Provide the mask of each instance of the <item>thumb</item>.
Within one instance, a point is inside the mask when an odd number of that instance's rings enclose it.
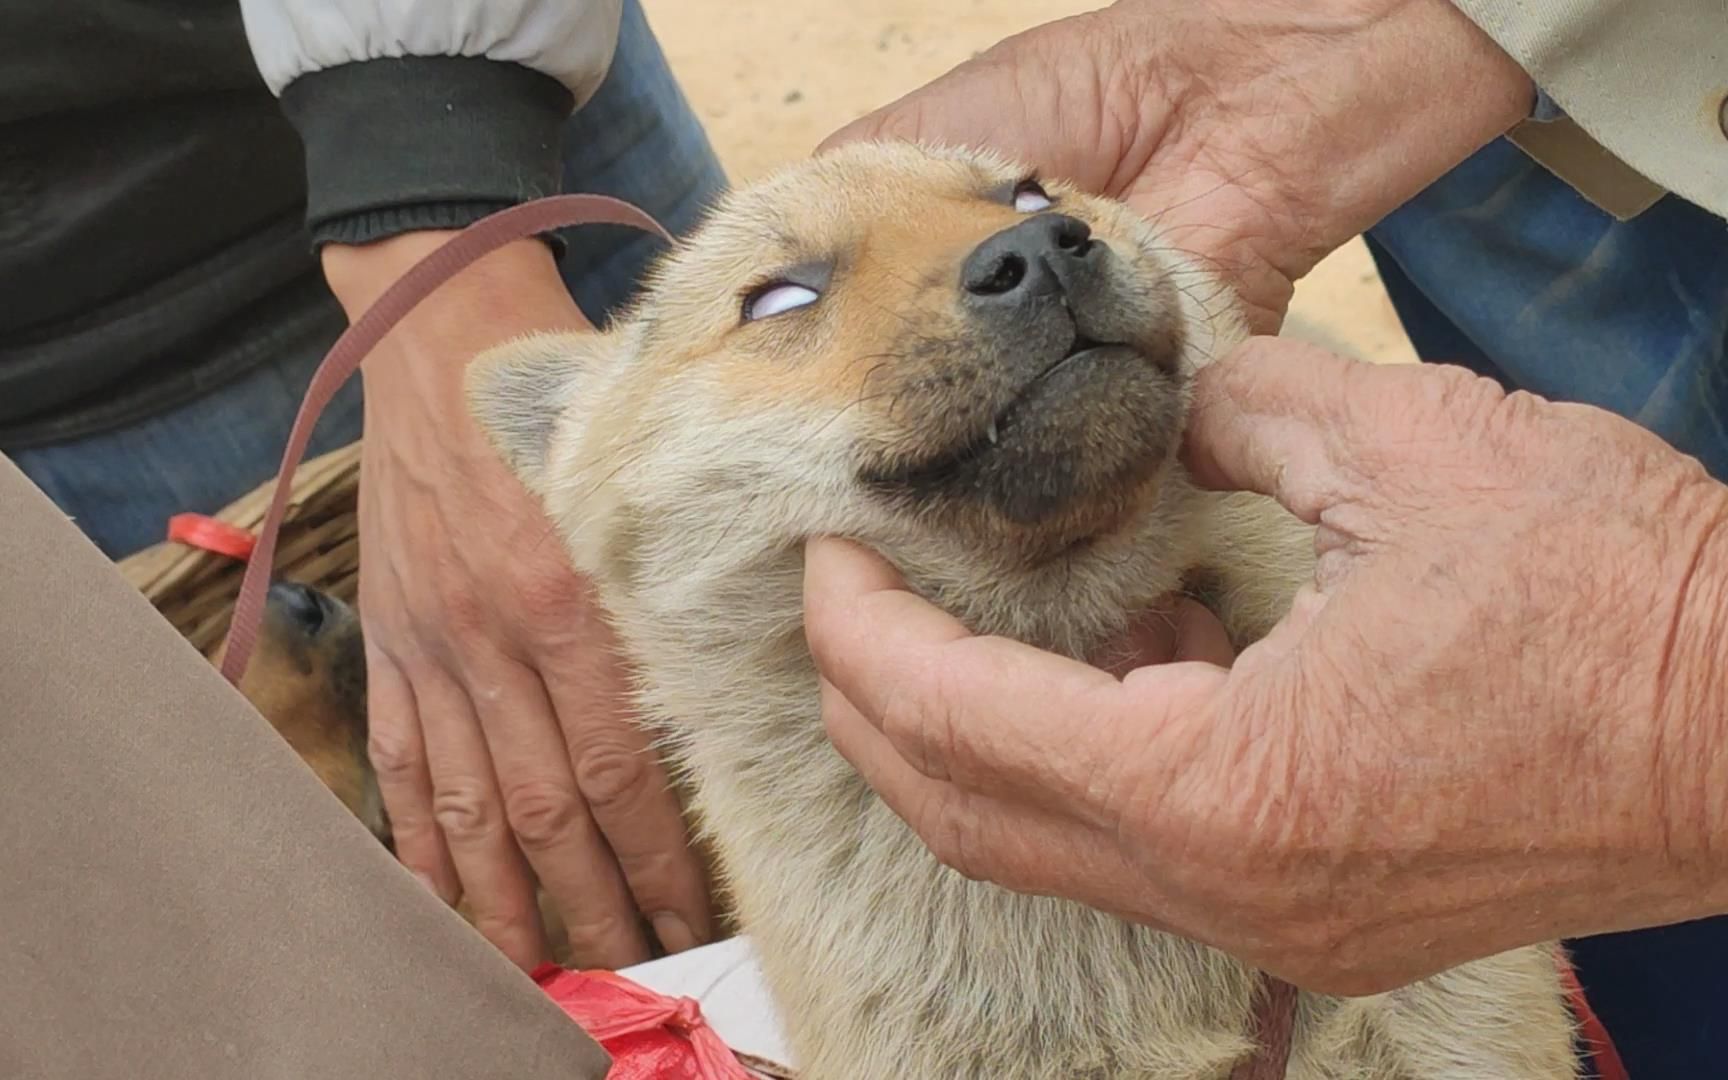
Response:
[[[828,136],[816,147],[814,154],[821,155],[846,144],[857,142],[888,141],[917,141],[921,123],[919,114],[908,96],[856,118]]]
[[[1247,491],[1272,497],[1305,522],[1315,523],[1323,510],[1341,500],[1359,470],[1353,467],[1361,447],[1353,437],[1376,434],[1350,422],[1360,410],[1358,398],[1387,389],[1363,385],[1387,370],[1363,361],[1351,360],[1315,346],[1281,338],[1254,337],[1226,357],[1197,371],[1183,454],[1185,464],[1199,485],[1220,490]]]

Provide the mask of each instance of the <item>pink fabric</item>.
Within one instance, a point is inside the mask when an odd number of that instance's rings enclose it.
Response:
[[[546,964],[533,973],[534,979],[552,999],[614,1058],[608,1080],[757,1080],[706,1022],[695,999],[664,997],[621,976],[605,971],[573,971]]]

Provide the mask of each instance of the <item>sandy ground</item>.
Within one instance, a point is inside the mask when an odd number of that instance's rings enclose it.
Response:
[[[733,180],[743,182],[781,163],[808,154],[820,140],[847,121],[921,85],[1002,38],[1045,21],[1103,5],[1065,0],[804,0],[643,0],[646,12]],[[1335,253],[1299,285],[1292,311],[1356,356],[1384,362],[1414,358],[1365,250],[1358,241]]]

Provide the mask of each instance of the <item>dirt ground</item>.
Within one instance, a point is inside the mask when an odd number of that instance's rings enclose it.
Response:
[[[843,123],[926,82],[1002,38],[1045,21],[1101,6],[1101,0],[859,0],[846,5],[830,0],[643,0],[644,7],[676,72],[734,181],[745,181],[778,164],[808,154],[817,143]],[[1357,241],[1331,256],[1299,285],[1293,310],[1349,351],[1367,360],[1402,361],[1414,358],[1363,246]]]

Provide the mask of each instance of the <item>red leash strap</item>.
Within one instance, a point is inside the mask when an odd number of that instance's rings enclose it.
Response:
[[[1568,960],[1561,959],[1563,985],[1579,1027],[1578,1034],[1595,1067],[1599,1080],[1628,1080],[1629,1074],[1606,1027],[1591,1007],[1574,968]]]
[[[1259,1047],[1254,1055],[1240,1063],[1231,1074],[1230,1080],[1285,1080],[1291,1051],[1298,992],[1291,984],[1269,978],[1258,995],[1254,1016]],[[1559,964],[1567,1001],[1577,1021],[1584,1048],[1601,1080],[1628,1080],[1628,1072],[1605,1026],[1593,1011],[1571,964],[1562,957]]]
[[[637,228],[672,242],[671,236],[647,213],[621,200],[599,195],[559,195],[524,203],[476,221],[419,262],[389,288],[367,312],[341,335],[312,377],[292,427],[277,476],[273,496],[250,555],[233,612],[221,674],[237,686],[255,647],[280,529],[293,479],[319,415],[377,344],[426,297],[475,261],[507,244],[561,228],[589,224],[611,224]]]
[[[1256,1006],[1253,1016],[1256,1028],[1255,1035],[1259,1047],[1254,1054],[1237,1065],[1230,1075],[1230,1080],[1285,1080],[1291,1055],[1298,996],[1298,990],[1291,984],[1279,979],[1267,977],[1256,994]]]

